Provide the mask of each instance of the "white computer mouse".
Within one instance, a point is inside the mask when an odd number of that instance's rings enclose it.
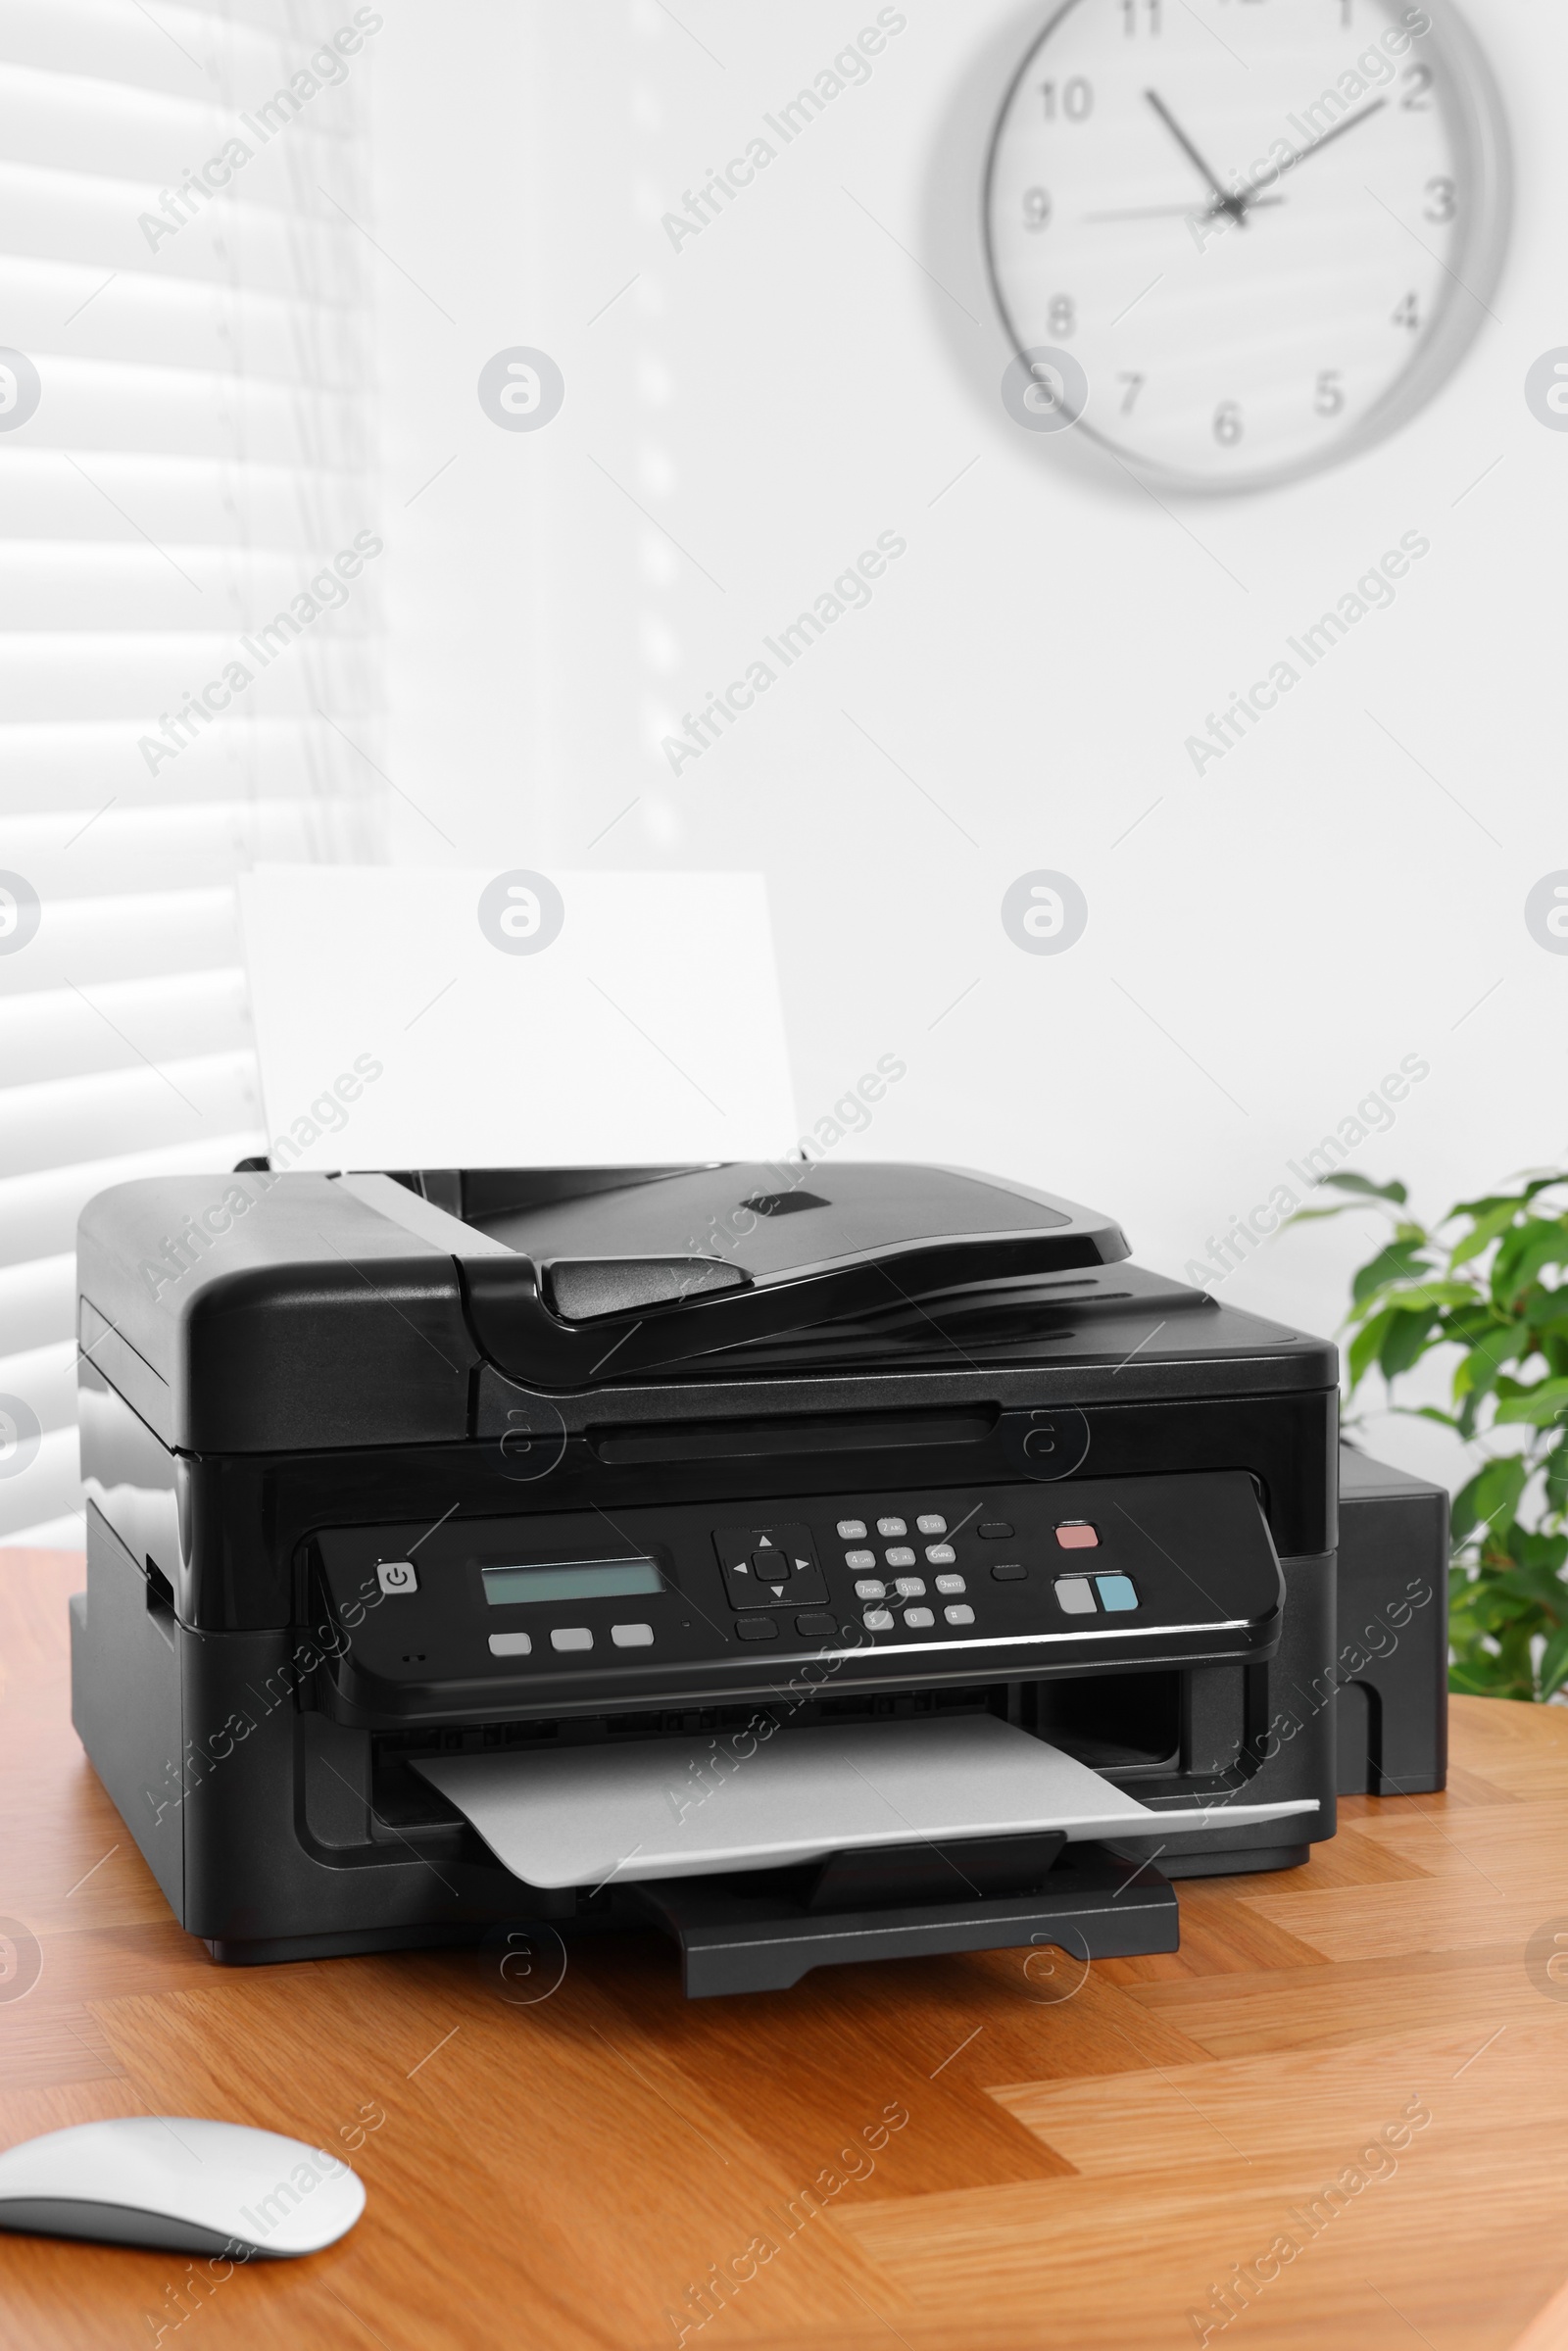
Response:
[[[71,2127],[0,2151],[0,2229],[242,2259],[293,2257],[319,2251],[342,2236],[361,2217],[367,2194],[357,2174],[333,2154],[270,2131],[214,2120],[133,2116]]]

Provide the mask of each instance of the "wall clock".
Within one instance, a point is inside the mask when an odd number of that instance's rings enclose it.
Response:
[[[1444,385],[1489,314],[1506,248],[1512,199],[1506,124],[1492,71],[1465,24],[1439,0],[1068,0],[1055,8],[1013,77],[994,132],[985,182],[985,225],[992,283],[1011,339],[1036,378],[1030,405],[1075,418],[1145,480],[1186,490],[1255,489],[1289,480],[1360,451],[1403,423]]]

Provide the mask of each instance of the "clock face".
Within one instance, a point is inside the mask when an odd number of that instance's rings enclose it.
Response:
[[[1404,420],[1441,386],[1487,317],[1505,248],[1510,205],[1506,135],[1494,83],[1469,31],[1437,0],[1064,0],[1022,64],[998,121],[988,171],[986,222],[992,281],[1025,371],[1023,401],[1044,427],[1077,420],[1145,478],[1187,489],[1257,488],[1310,470],[1367,445]]]

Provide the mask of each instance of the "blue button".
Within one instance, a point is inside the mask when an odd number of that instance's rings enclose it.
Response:
[[[1119,1575],[1102,1575],[1095,1578],[1102,1608],[1109,1613],[1135,1610],[1139,1604],[1135,1587],[1129,1578]]]

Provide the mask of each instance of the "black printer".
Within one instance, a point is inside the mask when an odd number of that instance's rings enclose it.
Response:
[[[88,1203],[79,1232],[80,1445],[88,1500],[87,1590],[72,1601],[73,1715],[86,1750],[183,1926],[230,1964],[654,1925],[677,1941],[691,1993],[782,1987],[821,1963],[1050,1943],[1088,1959],[1176,1948],[1175,1877],[1290,1868],[1335,1829],[1335,1788],[1441,1786],[1446,1523],[1432,1490],[1372,1481],[1368,1502],[1398,1516],[1387,1592],[1366,1546],[1356,1597],[1383,1630],[1342,1659],[1336,1634],[1337,1351],[1134,1266],[1112,1221],[1024,1186],[935,1166],[794,1163],[609,1170],[183,1176],[120,1185]],[[617,1788],[653,1757],[732,1764],[771,1738],[776,1757],[817,1759],[814,1833],[692,1865],[558,1867],[544,1884],[508,1867],[486,1816],[453,1788]],[[819,1760],[922,1752],[1000,1756],[1003,1801],[835,1846]],[[1037,1741],[1104,1795],[1109,1827],[1090,1837],[1006,1797]],[[1357,1686],[1347,1753],[1337,1762],[1337,1690]]]

